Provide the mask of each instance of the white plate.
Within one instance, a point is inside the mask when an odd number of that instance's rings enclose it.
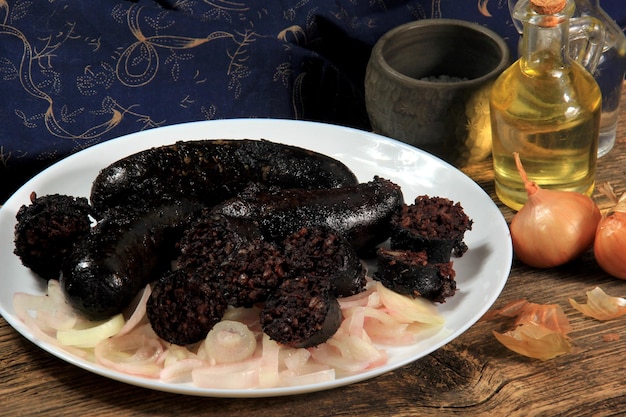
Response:
[[[0,312],[7,322],[25,337],[46,351],[72,364],[108,378],[152,389],[190,395],[224,397],[258,397],[286,395],[324,390],[369,379],[403,366],[432,352],[458,337],[479,319],[497,299],[509,275],[512,258],[512,247],[508,227],[501,213],[487,194],[472,180],[450,165],[422,151],[394,140],[363,131],[326,124],[286,120],[254,119],[233,119],[182,124],[135,133],[91,147],[63,160],[41,173],[18,190],[0,210],[0,264],[3,270],[0,279]],[[89,196],[91,183],[101,169],[120,158],[147,148],[180,140],[191,140],[205,138],[262,138],[304,147],[335,157],[349,166],[361,181],[367,181],[378,175],[392,180],[401,186],[407,202],[422,194],[445,197],[461,203],[469,217],[474,221],[473,230],[466,233],[465,240],[469,249],[463,257],[454,259],[458,292],[438,307],[445,320],[445,329],[411,346],[388,349],[389,359],[387,365],[352,376],[339,378],[335,381],[295,387],[248,390],[203,389],[184,384],[171,384],[126,375],[78,358],[36,338],[16,316],[12,304],[13,293],[44,294],[46,284],[25,268],[13,253],[13,237],[16,213],[21,205],[29,203],[29,195],[33,190],[39,195],[61,193],[76,196]]]

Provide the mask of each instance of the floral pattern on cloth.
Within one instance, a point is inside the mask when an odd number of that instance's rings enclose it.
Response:
[[[276,3],[245,0],[82,0],[0,0],[0,203],[30,177],[59,159],[98,143],[133,132],[190,121],[245,117],[313,120],[369,129],[364,103],[363,77],[371,48],[381,35],[396,26],[413,20],[429,18],[457,18],[474,21],[492,28],[514,45],[518,35],[512,25],[506,0],[285,0]]]

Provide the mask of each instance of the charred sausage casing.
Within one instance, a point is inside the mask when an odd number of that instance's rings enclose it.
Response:
[[[338,188],[309,190],[295,189],[261,190],[254,192],[246,192],[217,206],[215,209],[228,216],[249,218],[258,222],[262,233],[271,240],[279,241],[303,227],[316,226],[324,226],[335,230],[344,235],[360,257],[369,258],[375,256],[375,246],[385,241],[389,236],[389,224],[391,216],[405,204],[400,186],[384,178],[374,177],[373,181]]]
[[[183,232],[201,209],[201,205],[193,200],[181,199],[140,214],[132,211],[120,210],[99,222],[92,231],[77,242],[63,265],[60,283],[73,306],[93,320],[105,319],[120,312],[127,307],[142,287],[151,281],[161,276],[163,272],[169,268],[171,259],[176,256],[176,244]]]
[[[357,183],[356,177],[348,167],[331,157],[298,147],[264,140],[231,139],[221,140],[180,141],[174,144],[148,149],[118,160],[101,171],[93,183],[90,199],[95,211],[102,212],[111,207],[120,206],[145,205],[153,201],[160,201],[163,195],[180,195],[196,198],[210,206],[234,196],[252,182],[284,188],[333,188]]]

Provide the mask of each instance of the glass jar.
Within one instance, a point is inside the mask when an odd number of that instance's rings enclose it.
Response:
[[[575,0],[576,10],[574,16],[590,16],[600,21],[604,29],[604,43],[599,61],[595,67],[590,69],[602,92],[602,107],[598,151],[598,157],[603,156],[611,150],[615,143],[621,93],[626,71],[626,36],[622,30],[617,24],[602,8],[599,0]],[[570,40],[570,55],[584,64],[586,64],[583,57],[584,43]]]

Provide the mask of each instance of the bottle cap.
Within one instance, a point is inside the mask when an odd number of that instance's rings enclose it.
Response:
[[[536,12],[543,15],[549,15],[557,13],[561,11],[565,8],[566,4],[566,0],[530,0],[531,8]]]

